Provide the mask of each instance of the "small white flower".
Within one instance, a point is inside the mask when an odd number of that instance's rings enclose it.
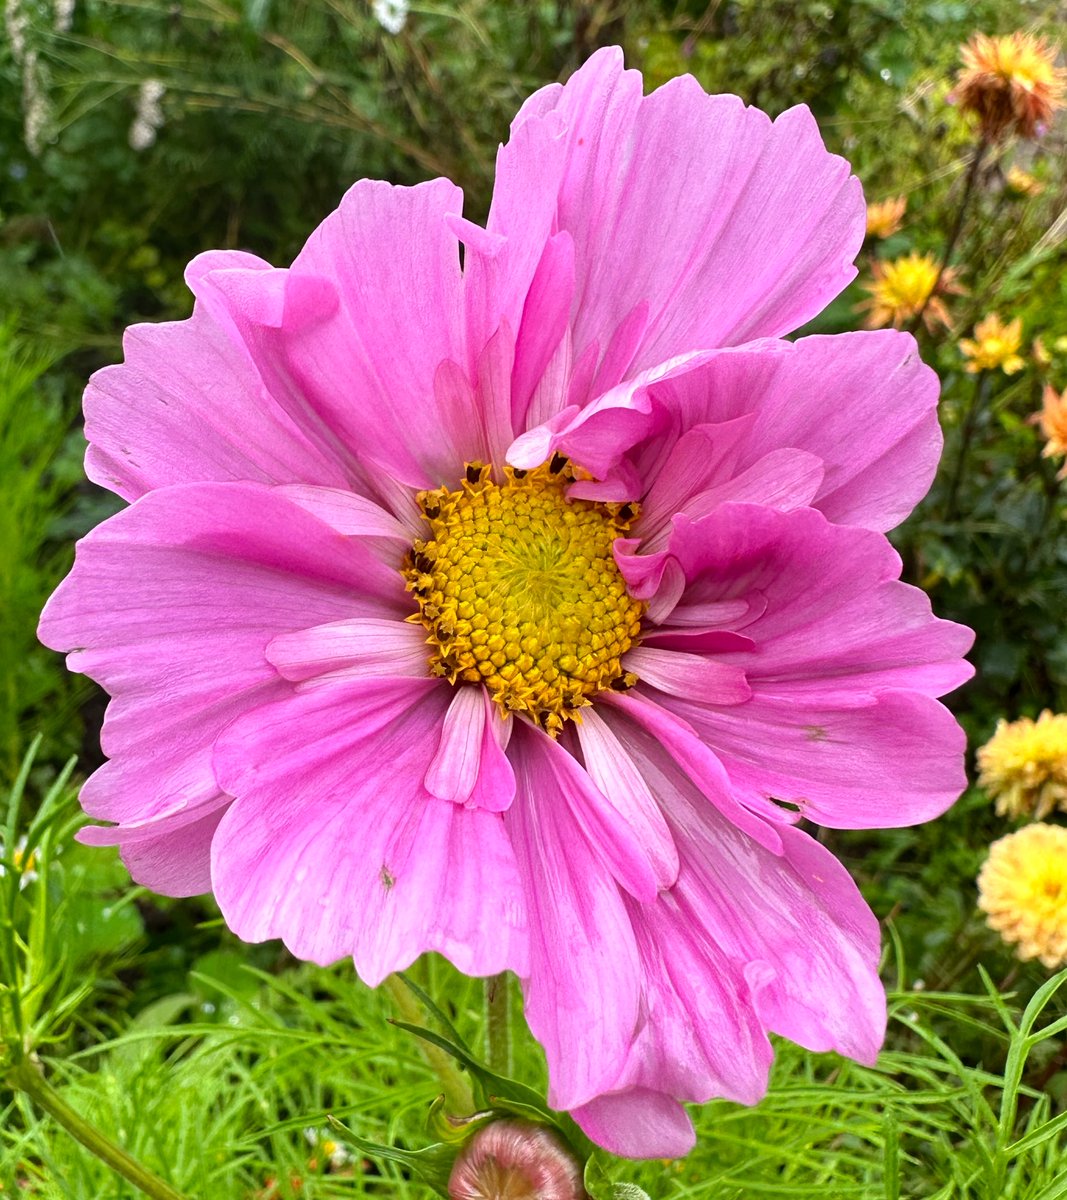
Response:
[[[141,152],[152,146],[156,140],[157,132],[164,123],[164,115],[160,103],[165,93],[165,87],[159,80],[149,79],[141,83],[138,92],[136,113],[128,135],[129,145],[136,151]]]
[[[53,26],[55,31],[61,33],[69,32],[72,26],[76,0],[55,0],[53,14]]]
[[[408,16],[409,8],[407,0],[373,0],[371,7],[374,17],[385,30],[393,35],[398,35],[404,27]]]
[[[25,835],[16,842],[13,853],[10,857],[15,871],[19,878],[19,887],[21,891],[38,879],[38,873],[34,868],[36,864],[36,854],[34,850],[27,854],[27,839]],[[0,861],[0,877],[6,876],[6,868]],[[2,843],[0,843],[0,858],[7,858]]]
[[[331,1167],[336,1170],[348,1165],[352,1160],[352,1156],[346,1146],[336,1140],[328,1131],[308,1127],[303,1130],[306,1139],[311,1147],[320,1150],[328,1159]]]

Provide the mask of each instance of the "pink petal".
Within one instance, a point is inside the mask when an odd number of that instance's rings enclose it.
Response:
[[[584,710],[577,732],[586,771],[609,805],[614,810],[618,822],[631,831],[643,846],[652,866],[659,890],[670,887],[677,877],[678,855],[662,813],[620,741],[597,713],[594,707]]]
[[[442,799],[495,812],[505,811],[515,794],[515,776],[492,723],[503,724],[498,713],[482,687],[461,686],[456,689],[443,723],[438,750],[425,776],[425,786],[430,793]]]
[[[228,804],[211,770],[211,748],[216,736],[234,717],[289,690],[265,658],[265,648],[276,633],[362,611],[380,615],[403,603],[402,584],[357,543],[342,537],[270,489],[251,484],[181,485],[153,492],[93,531],[79,546],[74,569],[46,606],[39,635],[52,648],[70,651],[69,665],[96,678],[113,696],[101,740],[110,760],[84,786],[81,803],[92,816],[121,823],[113,840],[127,843],[179,829]],[[200,890],[204,862],[182,883],[169,873],[159,878],[160,887]]]
[[[574,237],[576,294],[573,322],[575,358],[593,341],[606,350],[641,303],[649,305],[648,325],[627,369],[631,374],[686,350],[734,344],[790,331],[821,310],[856,274],[851,262],[863,241],[864,213],[861,190],[844,161],[826,153],[811,116],[804,108],[789,110],[774,123],[733,96],[707,96],[690,76],[675,79],[645,98],[638,72],[623,72],[621,51],[611,48],[594,54],[561,89],[544,90],[527,101],[513,125],[513,140],[527,122],[558,113],[565,127],[567,161],[557,197],[557,227]],[[511,224],[501,220],[495,231],[511,237]],[[499,180],[493,205],[509,182]]]
[[[527,973],[525,909],[514,859],[499,815],[432,797],[423,786],[451,697],[449,686],[433,680],[369,679],[299,694],[249,713],[226,729],[216,748],[215,767],[221,784],[237,798],[218,829],[212,848],[212,877],[217,898],[230,928],[247,941],[280,937],[295,955],[322,964],[351,954],[361,977],[373,986],[426,951],[439,951],[466,974]]]
[[[918,358],[913,337],[892,330],[802,338],[795,343],[765,342],[706,356],[688,372],[675,372],[658,382],[651,392],[652,402],[670,414],[666,446],[654,439],[632,452],[650,489],[644,511],[652,532],[699,491],[722,486],[770,454],[789,448],[812,455],[822,463],[824,474],[811,502],[836,523],[859,525],[881,531],[897,525],[927,492],[943,445],[937,415],[938,379]],[[724,441],[732,456],[720,465],[707,459],[707,470],[701,470],[698,448],[689,442],[705,425],[713,453]],[[747,420],[748,428],[738,441],[732,423]],[[687,480],[685,492],[678,496],[679,475]],[[747,498],[768,502],[754,493]]]
[[[218,807],[192,824],[154,838],[137,839],[121,842],[121,856],[133,880],[161,894],[178,897],[204,894],[211,891],[210,860],[210,845],[225,809]]]
[[[823,690],[907,687],[938,696],[967,680],[974,671],[961,657],[973,643],[973,633],[965,627],[934,618],[926,594],[898,581],[900,559],[882,534],[834,525],[814,509],[784,513],[749,505],[730,505],[700,522],[677,517],[670,548],[690,581],[684,601],[717,604],[759,596],[760,613],[745,623],[745,634],[758,643],[755,652],[730,661],[768,684],[819,682]]]
[[[640,645],[627,653],[623,664],[626,669],[635,672],[645,684],[672,695],[685,697],[701,703],[724,705],[742,704],[749,699],[752,693],[743,669],[732,663],[725,663],[708,656],[669,649],[658,649]]]
[[[803,815],[826,824],[846,827],[897,826],[929,819],[946,809],[964,788],[963,735],[951,715],[931,698],[966,679],[972,671],[960,656],[972,642],[970,630],[933,618],[926,597],[896,580],[900,561],[881,534],[833,525],[814,509],[787,513],[746,505],[728,505],[699,523],[677,517],[671,547],[691,584],[686,594],[711,605],[757,595],[765,609],[743,627],[756,649],[730,654],[730,662],[746,672],[753,698],[735,710],[691,696],[663,696],[662,704],[688,722],[724,762],[738,795],[758,806],[772,797],[798,806]]]
[[[681,1158],[695,1147],[696,1139],[692,1124],[683,1106],[666,1094],[645,1088],[633,1088],[625,1091],[603,1095],[572,1111],[571,1115],[590,1139],[616,1155],[628,1158]]]
[[[338,209],[314,232],[289,272],[220,270],[206,272],[200,284],[229,315],[272,391],[293,415],[308,411],[358,459],[415,488],[456,481],[466,458],[485,456],[479,420],[459,431],[441,408],[454,402],[435,390],[438,368],[447,360],[468,371],[463,325],[463,289],[457,237],[449,222],[461,210],[462,193],[446,180],[434,180],[409,189],[363,179],[349,190]]]
[[[267,644],[266,657],[283,678],[297,682],[331,683],[339,679],[356,679],[377,676],[424,678],[428,677],[430,657],[425,629],[401,620],[376,617],[367,617],[328,623],[277,635]]]
[[[373,501],[345,489],[316,487],[306,484],[294,484],[279,487],[280,493],[306,511],[311,513],[340,533],[365,539],[367,544],[385,561],[398,566],[403,551],[409,549],[413,541],[424,535],[425,528],[414,519],[406,523]]]
[[[90,444],[85,460],[88,477],[130,501],[155,488],[178,483],[243,480],[270,483],[301,481],[343,487],[348,480],[341,461],[313,446],[270,393],[238,340],[217,323],[201,303],[186,321],[131,326],[123,337],[125,363],[97,371],[89,381],[84,400],[86,436]]]
[[[654,1126],[665,1110],[664,1102],[652,1103],[651,1091],[677,1099],[702,1100],[717,1094],[752,1104],[764,1093],[771,1054],[764,1030],[778,1032],[816,1050],[834,1049],[868,1063],[874,1060],[885,1031],[885,1001],[878,973],[879,927],[845,871],[828,852],[801,832],[783,826],[776,850],[749,836],[707,801],[707,785],[697,788],[669,749],[631,727],[620,725],[620,736],[668,820],[680,852],[681,866],[676,886],[653,905],[628,904],[642,962],[641,1015],[624,1069],[614,1081],[611,1112],[636,1124],[647,1107]],[[646,1153],[657,1153],[658,1138],[635,1143]],[[620,1137],[608,1143],[616,1152],[635,1154]],[[622,1127],[631,1138],[635,1129],[627,1122]],[[610,1137],[610,1127],[592,1126]]]
[[[625,1059],[637,1019],[639,963],[631,926],[617,885],[604,860],[575,825],[565,781],[554,769],[544,745],[555,745],[545,735],[519,724],[509,752],[516,771],[518,794],[504,818],[516,855],[529,914],[530,970],[524,981],[527,1024],[545,1050],[549,1066],[549,1104],[558,1109],[575,1108],[610,1088]]]

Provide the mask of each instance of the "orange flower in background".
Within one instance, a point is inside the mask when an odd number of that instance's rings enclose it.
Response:
[[[1041,412],[1034,415],[1032,420],[1039,425],[1047,441],[1043,453],[1044,457],[1061,456],[1067,458],[1067,391],[1058,394],[1051,386],[1046,386],[1043,396],[1043,407]],[[1067,461],[1058,473],[1060,478],[1067,477]]]
[[[961,352],[968,360],[964,369],[969,373],[976,374],[984,370],[1000,369],[1010,376],[1022,369],[1025,364],[1018,352],[1022,341],[1022,323],[1019,317],[1004,325],[997,313],[993,312],[975,325],[974,339],[961,339],[959,344]]]
[[[1045,185],[1033,175],[1014,164],[1007,172],[1005,176],[1005,185],[1010,192],[1018,196],[1033,197],[1040,195],[1045,189]]]
[[[922,311],[926,327],[932,330],[937,324],[950,325],[950,317],[939,295],[951,293],[961,294],[963,289],[956,283],[956,272],[949,268],[939,273],[938,263],[932,255],[913,252],[908,255],[891,261],[876,261],[872,267],[872,281],[864,286],[872,295],[858,307],[868,312],[864,322],[866,328],[881,328],[890,324],[898,329]]]
[[[1029,139],[1037,136],[1063,102],[1067,73],[1055,66],[1057,47],[1034,35],[1018,32],[993,38],[979,32],[960,50],[964,66],[948,99],[963,110],[977,114],[982,137],[994,141],[1013,133]]]
[[[907,198],[903,195],[867,205],[866,216],[866,236],[870,238],[886,239],[900,229],[907,205]]]

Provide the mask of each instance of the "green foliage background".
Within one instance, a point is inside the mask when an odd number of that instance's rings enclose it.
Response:
[[[960,43],[974,31],[1057,30],[1057,5],[1043,0],[763,0],[413,4],[405,30],[393,37],[356,0],[77,0],[67,29],[53,0],[8,0],[8,37],[0,48],[0,785],[12,790],[0,913],[0,1010],[37,1049],[67,1100],[194,1197],[424,1195],[397,1166],[328,1168],[303,1135],[333,1112],[359,1137],[419,1146],[436,1084],[411,1037],[386,1024],[387,1000],[359,985],[345,966],[326,971],[293,963],[275,946],[244,948],[227,935],[209,901],[169,902],[135,889],[111,853],[73,844],[78,812],[62,764],[76,753],[81,776],[97,765],[101,697],[34,641],[37,611],[69,563],[71,543],[117,506],[80,475],[79,393],[90,371],[121,356],[121,330],[134,321],[180,319],[190,310],[181,271],[199,250],[236,246],[285,264],[354,179],[371,175],[406,183],[445,173],[465,187],[468,217],[485,217],[496,149],[524,95],[573,69],[599,45],[620,41],[651,87],[688,70],[710,91],[733,91],[774,114],[797,102],[813,107],[830,147],[850,159],[872,199],[909,195],[903,230],[863,251],[860,280],[811,326],[825,333],[854,328],[871,261],[917,250],[939,254],[957,209],[974,130],[946,101]],[[1016,963],[977,918],[973,880],[990,841],[1008,830],[975,789],[943,821],[920,829],[820,835],[849,865],[886,927],[894,1015],[887,1052],[873,1070],[781,1045],[772,1094],[755,1112],[718,1102],[698,1111],[699,1149],[681,1164],[605,1165],[608,1176],[638,1182],[654,1196],[833,1195],[1048,1200],[1065,1196],[1063,999],[1045,989],[1027,1019],[1054,1032],[1036,1038],[1018,1024],[1048,973]],[[941,374],[946,451],[941,477],[919,511],[895,536],[910,579],[929,590],[937,612],[975,627],[977,678],[951,700],[976,746],[1000,718],[1067,708],[1067,561],[1063,491],[1031,420],[1045,383],[1067,388],[1067,148],[1062,121],[1037,145],[1007,144],[988,160],[954,258],[968,290],[952,300],[953,329],[919,333],[923,355]],[[15,1092],[0,1089],[0,1195],[26,1188],[46,1198],[135,1195]],[[1017,375],[966,375],[957,340],[992,309],[1024,321],[1026,368]],[[473,1043],[483,1035],[479,988],[436,960],[418,968]],[[151,146],[136,151],[129,138],[146,81],[163,84],[162,123]],[[39,880],[20,890],[12,850],[21,830],[38,846]],[[1012,162],[1034,173],[1045,189],[1033,198],[1014,196],[1003,182]],[[528,1039],[516,1051],[524,1079],[542,1082],[541,1054]],[[1047,362],[1028,353],[1033,337],[1045,344]]]

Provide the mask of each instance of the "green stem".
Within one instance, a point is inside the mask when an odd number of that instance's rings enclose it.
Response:
[[[977,376],[971,402],[965,418],[953,472],[949,486],[944,511],[944,519],[947,524],[956,518],[958,491],[963,478],[966,461],[976,427],[978,414],[988,394],[989,386],[989,371],[981,371]]]
[[[184,1200],[182,1194],[145,1167],[74,1110],[45,1079],[40,1070],[29,1060],[24,1058],[13,1066],[7,1077],[7,1082],[26,1093],[37,1106],[48,1114],[73,1137],[98,1158],[148,1196],[158,1200]]]
[[[449,1055],[439,1047],[420,1040],[421,1051],[440,1082],[449,1116],[468,1116],[475,1111],[474,1101],[468,1082]],[[388,994],[405,1022],[422,1027],[426,1025],[426,1017],[409,989],[398,975],[394,974],[387,977],[381,985]]]
[[[963,228],[964,222],[981,166],[990,144],[984,136],[979,141],[973,154],[966,175],[963,193],[953,226],[943,248],[936,278],[926,298],[908,326],[908,331],[914,334],[919,329],[929,302],[935,295],[944,275]]]
[[[496,1074],[507,1077],[512,1073],[510,1025],[510,987],[508,973],[501,973],[485,980],[485,998],[487,1027],[488,1059],[489,1067]]]

